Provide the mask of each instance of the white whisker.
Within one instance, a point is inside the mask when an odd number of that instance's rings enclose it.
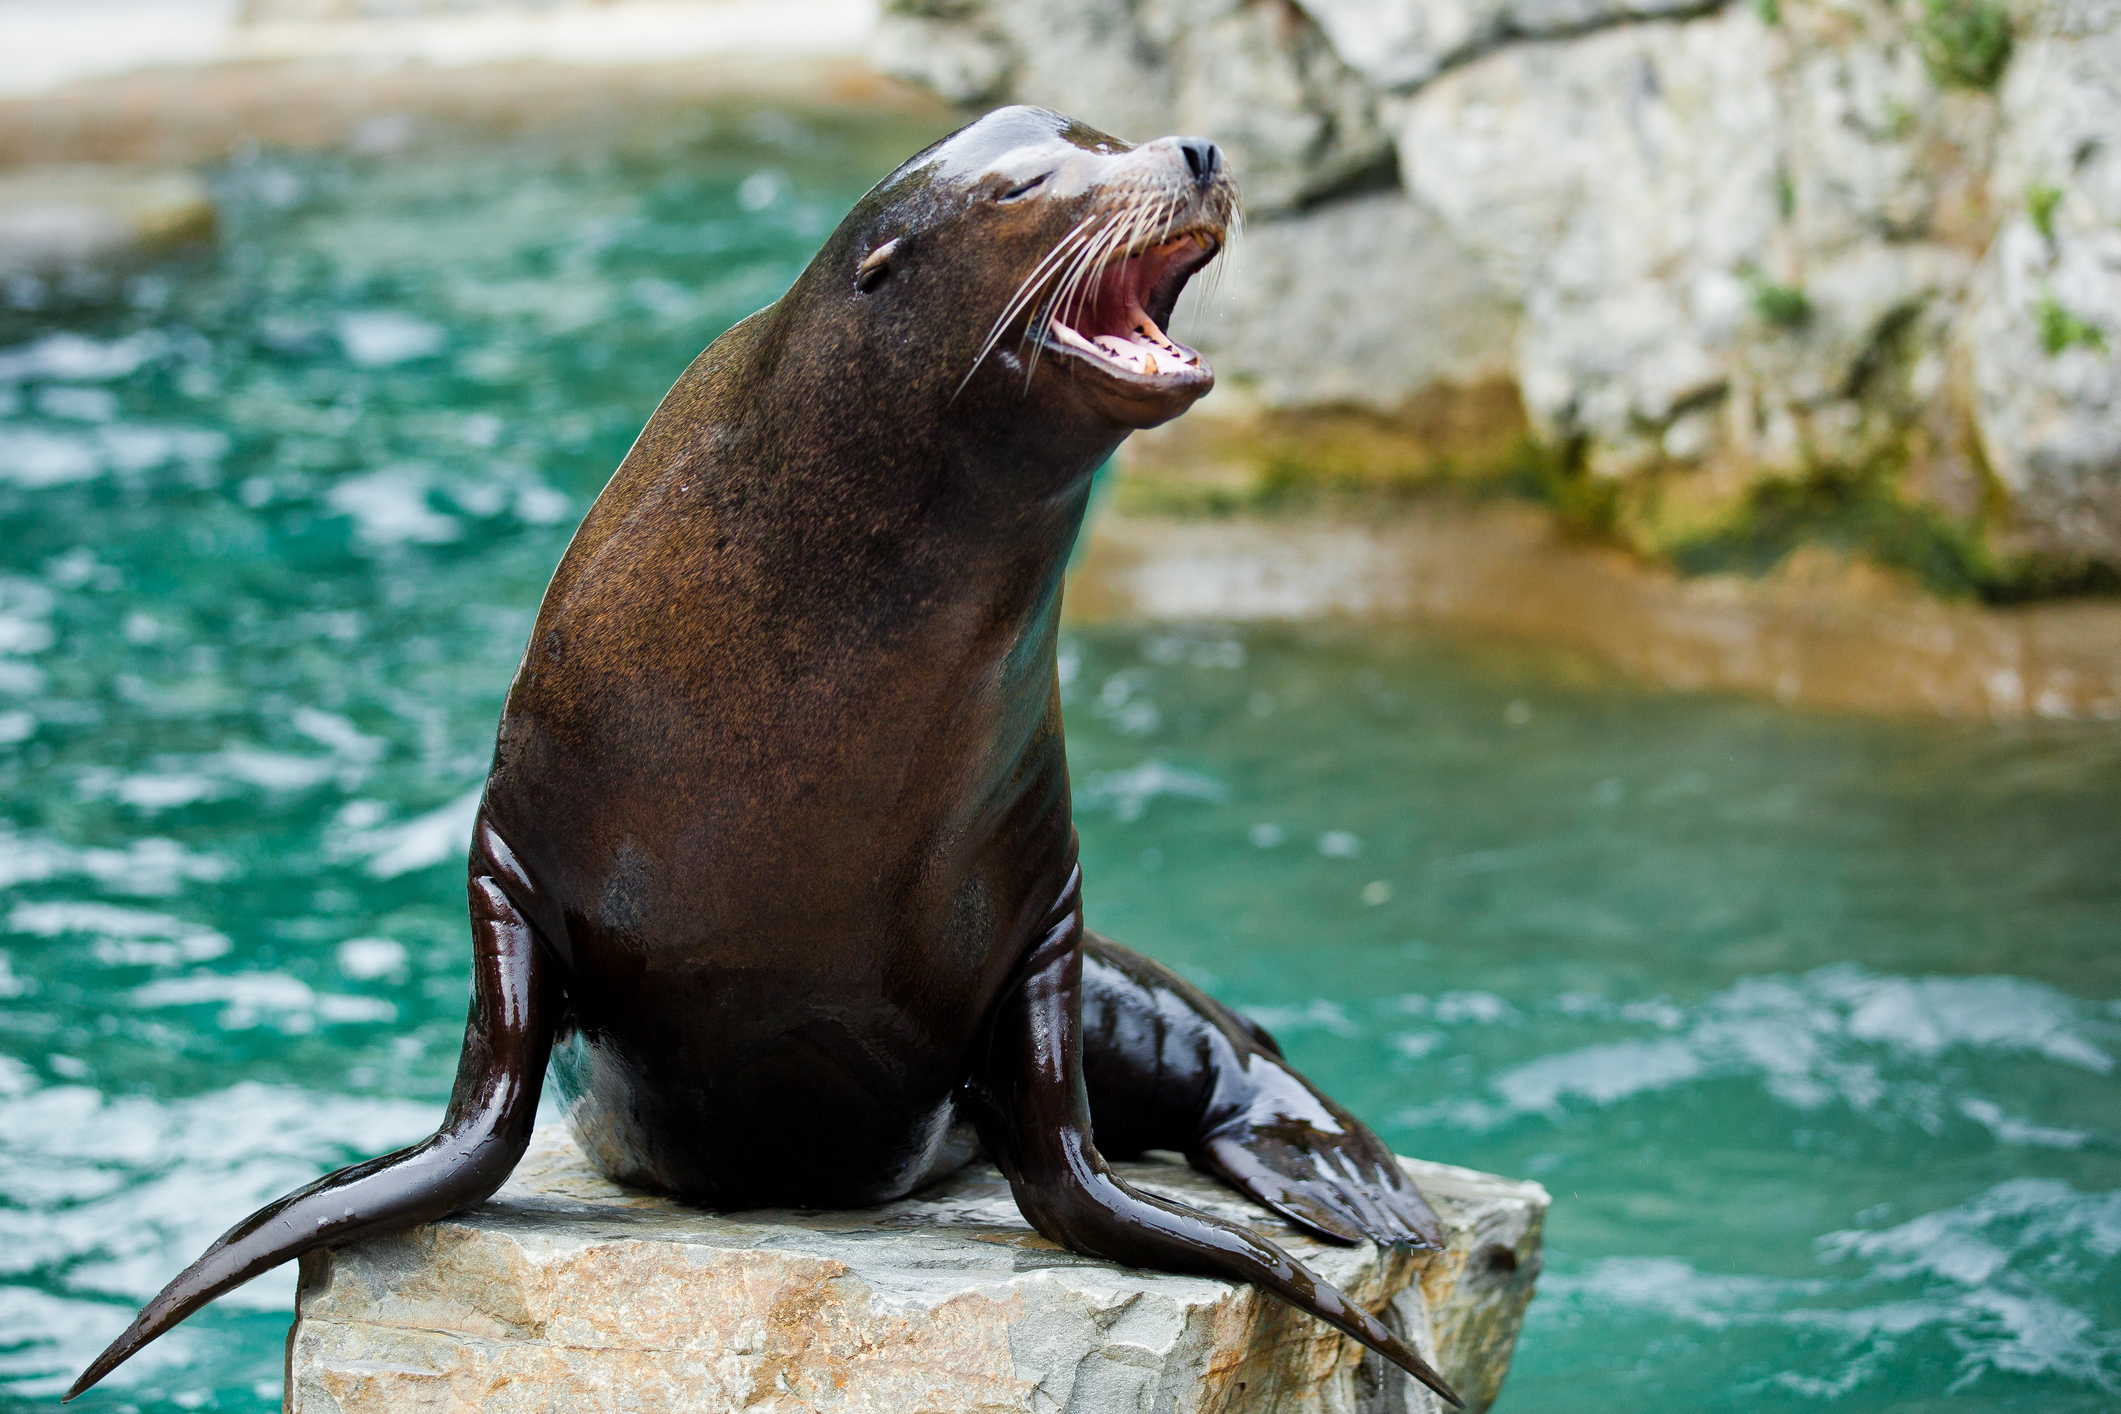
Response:
[[[1085,271],[1096,267],[1098,251],[1107,245],[1118,221],[1108,221],[1104,230],[1094,233],[1082,242],[1055,283],[1054,292],[1043,304],[1035,317],[1027,322],[1024,338],[1033,344],[1026,368],[1026,387],[1035,372],[1043,349],[1044,337],[1058,309],[1079,285]]]
[[[996,320],[957,391],[962,392],[1015,316],[1032,299],[1036,298],[1039,287],[1073,253],[1071,246],[1090,243],[1084,232],[1103,219],[1103,213],[1093,212],[1063,236],[1024,280]]]
[[[1035,371],[1043,350],[1043,336],[1053,319],[1060,317],[1072,327],[1078,312],[1079,302],[1089,281],[1102,272],[1112,251],[1123,248],[1128,236],[1133,208],[1123,209],[1080,249],[1057,284],[1055,293],[1044,308],[1036,329],[1040,337],[1027,364],[1026,387]],[[1034,331],[1027,327],[1027,338]]]
[[[1099,214],[1093,213],[1064,236],[1021,284],[995,323],[981,352],[982,359],[1015,315],[1033,298],[1047,277],[1062,264],[1071,252],[1071,246],[1083,240],[1084,229],[1099,221]]]

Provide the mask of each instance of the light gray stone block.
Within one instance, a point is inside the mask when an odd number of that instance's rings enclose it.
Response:
[[[1219,377],[1248,388],[1271,407],[1365,406],[1390,414],[1437,386],[1467,387],[1512,377],[1518,315],[1480,263],[1431,212],[1397,192],[1379,190],[1250,226],[1229,251],[1225,270],[1188,288],[1171,328],[1210,356]]]
[[[912,1198],[866,1211],[711,1214],[615,1186],[596,1173],[560,1128],[542,1130],[511,1181],[491,1202],[438,1223],[305,1258],[289,1357],[286,1407],[298,1414],[458,1410],[649,1414],[744,1410],[983,1414],[987,1411],[1276,1411],[1281,1414],[1422,1414],[1445,1407],[1423,1388],[1326,1327],[1246,1285],[1124,1268],[1069,1253],[1031,1232],[994,1169],[982,1163]],[[1406,1161],[1451,1234],[1446,1252],[1422,1255],[1317,1244],[1178,1162],[1120,1165],[1126,1177],[1152,1190],[1258,1226],[1404,1331],[1479,1410],[1499,1389],[1539,1265],[1544,1189],[1448,1166]]]
[[[2020,525],[2034,545],[2052,551],[2121,560],[2121,141],[2121,5],[2090,0],[2058,0],[2034,7],[2002,89],[2000,151],[1989,179],[1990,200],[2003,219],[1976,281],[1970,313],[1958,331],[1970,368],[1976,424],[1987,466],[2012,500]]]

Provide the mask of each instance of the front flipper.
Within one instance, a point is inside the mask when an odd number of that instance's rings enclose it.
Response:
[[[1083,993],[1084,1067],[1099,1148],[1126,1157],[1154,1147],[1182,1151],[1197,1168],[1217,1176],[1291,1221],[1337,1241],[1419,1245],[1440,1249],[1444,1244],[1440,1221],[1381,1139],[1289,1066],[1267,1032],[1161,965],[1094,933],[1085,933]]]
[[[519,894],[528,888],[509,852],[482,817],[475,835],[470,886],[474,956],[474,996],[454,1089],[441,1130],[419,1145],[338,1171],[266,1206],[229,1230],[146,1305],[122,1334],[89,1366],[63,1398],[71,1401],[143,1347],[219,1295],[280,1264],[316,1248],[430,1221],[486,1198],[504,1182],[528,1145],[560,1003],[560,988],[532,930],[500,885],[505,879]]]
[[[1059,916],[1034,947],[1015,986],[997,1009],[984,1056],[971,1077],[972,1108],[982,1142],[1004,1172],[1025,1218],[1044,1236],[1078,1252],[1138,1267],[1208,1275],[1257,1284],[1375,1350],[1459,1408],[1464,1405],[1439,1375],[1376,1318],[1272,1242],[1247,1228],[1135,1189],[1110,1172],[1093,1141],[1082,1063],[1083,945],[1077,873],[1070,881]]]

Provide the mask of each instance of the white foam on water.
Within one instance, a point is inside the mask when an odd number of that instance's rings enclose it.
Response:
[[[181,962],[202,962],[228,954],[233,944],[224,934],[170,915],[94,902],[53,901],[18,905],[7,914],[6,930],[45,938],[77,933],[96,937],[91,955],[104,965],[163,965]]]
[[[1431,1013],[1438,1022],[1445,1024],[1514,1024],[1521,1020],[1520,1012],[1504,999],[1491,993],[1479,991],[1454,991],[1441,994],[1436,998]]]
[[[379,937],[347,939],[335,950],[335,961],[342,974],[356,980],[369,980],[404,971],[409,956],[404,945],[392,939]]]
[[[1184,770],[1155,757],[1130,768],[1092,773],[1075,797],[1077,809],[1109,809],[1115,819],[1125,822],[1140,819],[1152,801],[1165,797],[1221,803],[1229,799],[1229,790],[1223,783],[1200,773]]]
[[[10,658],[0,658],[0,693],[22,696],[41,695],[49,686],[49,675],[35,665]]]
[[[1161,632],[1144,639],[1142,654],[1152,662],[1164,665],[1189,664],[1197,668],[1234,669],[1243,667],[1249,658],[1244,644],[1237,638],[1221,634],[1210,634],[1201,628],[1182,631]]]
[[[337,319],[336,335],[349,361],[363,367],[382,367],[439,353],[446,341],[446,332],[437,324],[393,310],[369,310],[346,312]]]
[[[17,486],[33,490],[92,479],[104,470],[91,437],[30,427],[0,427],[0,478]]]
[[[355,519],[357,540],[373,546],[389,546],[404,543],[429,544],[449,543],[461,537],[461,526],[455,518],[441,513],[428,504],[432,481],[419,467],[396,466],[351,477],[336,483],[324,498],[332,509]]]
[[[109,422],[117,416],[119,407],[116,395],[106,388],[53,385],[40,388],[34,400],[38,411],[50,417],[90,422]]]
[[[1686,1324],[1716,1329],[1751,1321],[1772,1319],[1791,1298],[1822,1294],[1830,1285],[1823,1279],[1808,1280],[1705,1273],[1680,1258],[1657,1256],[1604,1258],[1590,1263],[1578,1271],[1542,1273],[1539,1295],[1561,1303],[1599,1304],[1650,1313]]]
[[[1614,1257],[1543,1275],[1534,1320],[1622,1320],[1641,1315],[1709,1330],[1765,1325],[1821,1330],[1835,1337],[1835,1349],[1813,1369],[1784,1370],[1766,1382],[1815,1398],[1836,1399],[1878,1376],[1897,1347],[1917,1337],[1941,1338],[1960,1355],[1951,1390],[1965,1390],[1992,1372],[2061,1379],[2121,1395],[2121,1333],[2103,1328],[2097,1313],[2072,1302],[2073,1290],[2111,1290],[2121,1249],[2121,1193],[2084,1193],[2056,1180],[2024,1178],[2005,1181],[1963,1203],[1888,1228],[1831,1233],[1815,1244],[1822,1263],[1854,1269],[1842,1277],[1796,1278],[1710,1273],[1672,1256]],[[1866,1303],[1850,1301],[1860,1291],[1913,1287],[1915,1292]]]
[[[110,341],[99,341],[69,332],[52,333],[24,346],[0,351],[0,384],[39,380],[101,382],[126,376],[168,350],[168,340],[161,334],[149,331]]]
[[[561,491],[539,482],[530,482],[516,489],[513,508],[517,517],[527,523],[537,525],[559,524],[570,518],[574,509],[574,500]]]
[[[1340,1003],[1324,999],[1315,999],[1302,1006],[1250,1006],[1242,1008],[1244,1014],[1272,1032],[1293,1032],[1309,1030],[1322,1030],[1341,1037],[1353,1037],[1361,1034],[1361,1029]]]
[[[117,423],[88,429],[62,431],[19,425],[0,426],[0,479],[30,490],[90,480],[107,472],[138,473],[176,462],[192,468],[210,468],[226,454],[230,443],[225,435],[210,430],[132,423]]]
[[[82,771],[75,784],[83,798],[113,798],[147,814],[226,797],[248,787],[276,794],[303,791],[334,779],[347,789],[358,785],[366,773],[366,765],[336,757],[310,757],[246,746],[231,746],[218,752],[195,755],[160,755],[152,761],[154,769],[127,775],[99,768]]]
[[[2020,1146],[2075,1149],[2084,1147],[2093,1137],[2086,1131],[2055,1126],[2042,1125],[2011,1114],[1994,1102],[1977,1096],[1962,1096],[1956,1105],[1961,1113],[1988,1128],[2001,1143]]]
[[[327,850],[338,858],[368,857],[367,872],[378,878],[391,878],[466,855],[484,792],[484,783],[442,807],[395,825],[376,825],[356,810],[366,802],[351,802],[341,813],[341,822],[327,833]]]
[[[372,764],[386,754],[388,743],[385,738],[362,733],[348,718],[310,707],[296,709],[290,720],[295,729],[347,760],[364,765]]]
[[[238,873],[235,862],[218,855],[195,852],[168,838],[152,837],[133,840],[122,847],[69,847],[41,836],[16,834],[0,825],[0,889],[63,877],[86,876],[112,892],[141,896],[159,896],[177,893],[186,882],[219,882]]]
[[[108,1097],[86,1086],[52,1086],[0,1098],[0,1274],[18,1283],[0,1284],[0,1387],[19,1394],[57,1393],[129,1320],[134,1309],[238,1219],[338,1166],[392,1150],[427,1135],[441,1116],[440,1104],[362,1098],[245,1082],[207,1095],[166,1102],[138,1096]],[[179,1330],[130,1363],[115,1381],[123,1387],[197,1364],[197,1333]],[[291,1263],[220,1298],[220,1305],[255,1311],[292,1311],[295,1274]],[[58,1273],[59,1294],[18,1284],[35,1272],[47,1288]]]
[[[1364,846],[1363,841],[1353,833],[1343,830],[1328,830],[1319,835],[1316,842],[1316,848],[1321,855],[1337,858],[1353,858],[1361,856]]]
[[[113,779],[107,785],[92,779],[84,779],[82,793],[86,796],[108,794],[142,812],[153,813],[218,798],[226,793],[226,783],[211,775],[195,772],[147,772]]]
[[[276,793],[305,790],[342,775],[342,764],[335,759],[308,757],[247,747],[228,748],[207,760],[218,770],[239,781]]]
[[[96,435],[99,457],[110,469],[120,472],[141,472],[172,463],[204,468],[217,463],[228,451],[230,443],[226,434],[203,429],[136,423],[121,423],[98,429]]]
[[[1932,1057],[1956,1045],[2040,1053],[2056,1061],[2107,1074],[2116,1066],[2112,1055],[2083,1036],[2077,1027],[2078,1002],[2040,983],[2013,977],[1943,978],[1874,977],[1850,966],[1813,972],[1806,980],[1821,994],[1847,1006],[1846,1029],[1850,1036],[1883,1044],[1910,1056]]]
[[[1973,1386],[1989,1369],[2032,1378],[2051,1374],[2121,1396],[2121,1338],[2101,1328],[2092,1316],[2044,1294],[1986,1290],[1970,1294],[1962,1309],[1987,1315],[1988,1321],[1971,1321],[1953,1331],[1954,1341],[1963,1352],[1959,1376],[1948,1389],[1954,1392]]]
[[[1583,1098],[1601,1106],[1647,1090],[1659,1090],[1703,1075],[1710,1065],[1696,1049],[1676,1039],[1662,1038],[1654,1040],[1628,1040],[1586,1047],[1519,1066],[1495,1078],[1491,1084],[1515,1113],[1556,1110],[1564,1097]]]
[[[199,971],[184,977],[157,980],[135,988],[128,997],[132,1005],[145,1009],[221,1004],[224,1008],[216,1017],[216,1026],[223,1031],[245,1030],[268,1024],[291,1034],[304,1034],[321,1022],[335,1024],[386,1022],[396,1018],[396,1006],[380,998],[319,993],[298,979],[278,972],[253,972],[228,975]]]
[[[55,636],[48,621],[56,605],[56,596],[45,585],[23,577],[0,574],[0,654],[32,656],[51,647]],[[7,447],[0,442],[0,463],[7,458]]]
[[[2025,1177],[2002,1182],[1962,1204],[1877,1231],[1847,1230],[1819,1238],[1817,1248],[1826,1259],[1864,1258],[1880,1263],[1879,1274],[1892,1279],[1925,1273],[1968,1285],[1980,1284],[2021,1254],[2059,1247],[2077,1247],[2103,1261],[2121,1255],[2121,1191],[2086,1194],[2059,1180]]]
[[[1935,1062],[1953,1051],[2031,1057],[2104,1076],[2113,1072],[2116,1031],[2096,1003],[2082,1002],[2041,983],[2015,977],[1909,978],[1874,975],[1854,966],[1835,965],[1798,977],[1749,977],[1689,1008],[1660,999],[1617,1007],[1581,994],[1559,997],[1552,1008],[1565,1015],[1654,1027],[1658,1035],[1594,1043],[1519,1063],[1490,1078],[1494,1100],[1458,1100],[1408,1111],[1399,1120],[1488,1128],[1536,1113],[1558,1118],[1570,1102],[1603,1106],[1710,1078],[1753,1076],[1775,1100],[1804,1111],[1840,1102],[1861,1113],[1908,1119],[1934,1132],[1958,1115],[1982,1124],[2003,1143],[2076,1148],[2089,1136],[2011,1114],[1984,1095],[1952,1092],[1955,1082]],[[1417,999],[1401,998],[1395,1006],[1413,1012]],[[1440,1001],[1433,1010],[1438,1020],[1449,1020]]]
[[[62,1297],[27,1286],[0,1283],[0,1330],[7,1333],[0,1350],[0,1388],[16,1395],[57,1398],[81,1371],[126,1325],[132,1313],[108,1301]],[[198,1334],[181,1327],[139,1353],[104,1382],[106,1388],[122,1390],[165,1379],[171,1371],[197,1365]]]
[[[329,1094],[247,1082],[207,1095],[166,1102],[140,1096],[108,1097],[87,1086],[54,1086],[0,1099],[0,1197],[0,1274],[61,1268],[69,1290],[143,1300],[242,1215],[338,1166],[403,1146],[431,1132],[441,1113],[440,1105]],[[236,1304],[284,1310],[292,1277],[285,1292],[244,1289]]]

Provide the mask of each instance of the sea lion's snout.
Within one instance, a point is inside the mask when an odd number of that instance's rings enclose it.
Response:
[[[1221,164],[1220,150],[1214,143],[1203,138],[1187,137],[1176,139],[1196,183],[1204,187],[1211,185],[1218,175]]]
[[[1216,144],[1203,137],[1168,137],[1128,150],[1087,154],[1086,212],[1055,244],[1025,287],[1048,286],[1032,304],[1024,334],[1034,344],[1033,373],[1039,355],[1051,355],[1060,370],[1088,382],[1102,410],[1124,425],[1146,428],[1178,415],[1213,386],[1214,373],[1200,353],[1170,337],[1165,328],[1188,281],[1220,253],[1237,210],[1236,192]]]

